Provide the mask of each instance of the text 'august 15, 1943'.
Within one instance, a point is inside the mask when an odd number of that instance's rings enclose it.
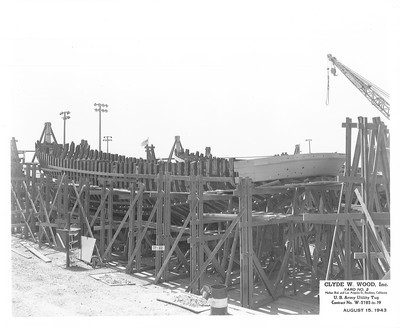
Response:
[[[389,287],[390,281],[385,280],[383,281],[354,281],[320,281],[320,314],[345,313],[385,313],[389,311]]]

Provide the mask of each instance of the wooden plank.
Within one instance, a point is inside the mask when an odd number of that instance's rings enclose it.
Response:
[[[14,249],[10,249],[13,250],[11,251],[27,259],[31,259],[33,257],[30,256],[26,256],[28,255],[23,254],[18,251]]]
[[[334,213],[318,214],[304,213],[303,216],[303,221],[309,223],[333,224],[337,221],[342,225],[348,220],[362,221],[364,219],[364,215],[361,213],[340,213],[336,214]],[[375,212],[370,214],[370,216],[374,225],[390,225],[390,212]]]
[[[230,200],[234,197],[233,195],[223,194],[209,194],[205,193],[203,197],[204,197],[204,200],[225,200],[229,201]]]
[[[157,175],[153,174],[145,174],[139,173],[133,174],[105,172],[104,163],[100,163],[101,168],[100,172],[85,170],[77,170],[72,168],[66,167],[60,167],[49,165],[49,168],[66,172],[70,172],[82,174],[86,174],[98,176],[103,176],[117,178],[140,179],[156,179]],[[229,182],[234,183],[233,179],[229,177],[204,177],[204,182]],[[189,181],[189,176],[170,175],[171,180],[178,180]],[[139,172],[144,170],[139,168]],[[143,166],[143,163],[139,164],[139,165]]]
[[[44,222],[42,223],[43,222],[39,223],[39,226],[48,227],[52,227],[59,228],[63,226],[64,224],[63,222],[57,223],[50,223]]]
[[[27,244],[21,242],[20,244],[29,250],[29,251],[42,260],[47,263],[51,262],[51,259],[50,259],[34,248]]]

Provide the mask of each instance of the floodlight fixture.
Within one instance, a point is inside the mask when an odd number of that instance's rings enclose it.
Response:
[[[108,111],[107,109],[103,109],[105,108],[103,107],[108,108],[108,104],[94,103],[94,107],[95,106],[98,108],[94,108],[95,112],[99,112],[99,151],[101,151],[101,113],[103,112],[107,113]]]
[[[66,120],[72,118],[68,115],[72,112],[68,111],[63,111],[58,115],[62,115],[61,119],[62,118],[64,122],[63,137],[63,146],[65,146],[66,134]]]

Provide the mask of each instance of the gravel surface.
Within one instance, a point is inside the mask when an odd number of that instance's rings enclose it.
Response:
[[[92,274],[107,273],[113,270],[108,268],[93,269],[90,265],[81,264],[70,269],[65,269],[65,254],[57,252],[50,248],[39,250],[53,261],[49,263],[45,263],[25,249],[17,238],[12,238],[12,248],[23,254],[31,255],[30,259],[25,258],[11,251],[12,305],[12,315],[17,317],[58,316],[125,316],[194,315],[190,311],[171,305],[156,300],[159,297],[171,294],[171,290],[153,284],[145,285],[147,282],[132,276],[126,276],[129,281],[135,281],[135,285],[115,286],[109,286],[91,277]],[[36,244],[31,244],[36,248]]]
[[[201,307],[208,306],[208,301],[201,297],[194,296],[190,295],[181,294],[173,297],[173,302],[175,302],[182,305],[193,307]]]

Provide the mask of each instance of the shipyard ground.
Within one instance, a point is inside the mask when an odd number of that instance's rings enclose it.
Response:
[[[157,301],[160,296],[170,292],[161,286],[150,284],[135,278],[134,285],[110,286],[92,278],[90,275],[113,271],[108,268],[95,269],[83,263],[66,270],[65,265],[65,254],[51,249],[45,249],[41,252],[53,261],[45,263],[24,248],[20,243],[20,239],[12,238],[12,248],[31,258],[27,259],[12,251],[12,316],[23,317],[33,316],[37,317],[58,316],[122,316],[145,315],[193,315],[193,313],[179,307]]]
[[[179,290],[185,290],[177,283],[164,283],[156,286],[148,279],[133,275],[127,275],[110,266],[95,269],[77,260],[69,270],[65,266],[66,254],[44,246],[40,252],[52,261],[45,262],[31,253],[21,244],[26,242],[37,249],[37,244],[12,236],[11,243],[12,249],[17,252],[11,252],[12,306],[12,317],[49,317],[74,316],[192,316],[196,313],[172,304],[160,301],[160,299],[168,299]],[[305,302],[304,296],[299,299],[288,297],[284,297],[256,311],[245,309],[235,305],[235,297],[236,291],[229,291],[230,298],[229,313],[234,315],[239,314],[263,315],[268,314],[318,314],[318,305]],[[122,278],[122,283],[129,281],[130,285],[109,285],[93,278],[103,273],[109,273],[119,274]],[[196,315],[209,315],[209,309],[202,311]]]

